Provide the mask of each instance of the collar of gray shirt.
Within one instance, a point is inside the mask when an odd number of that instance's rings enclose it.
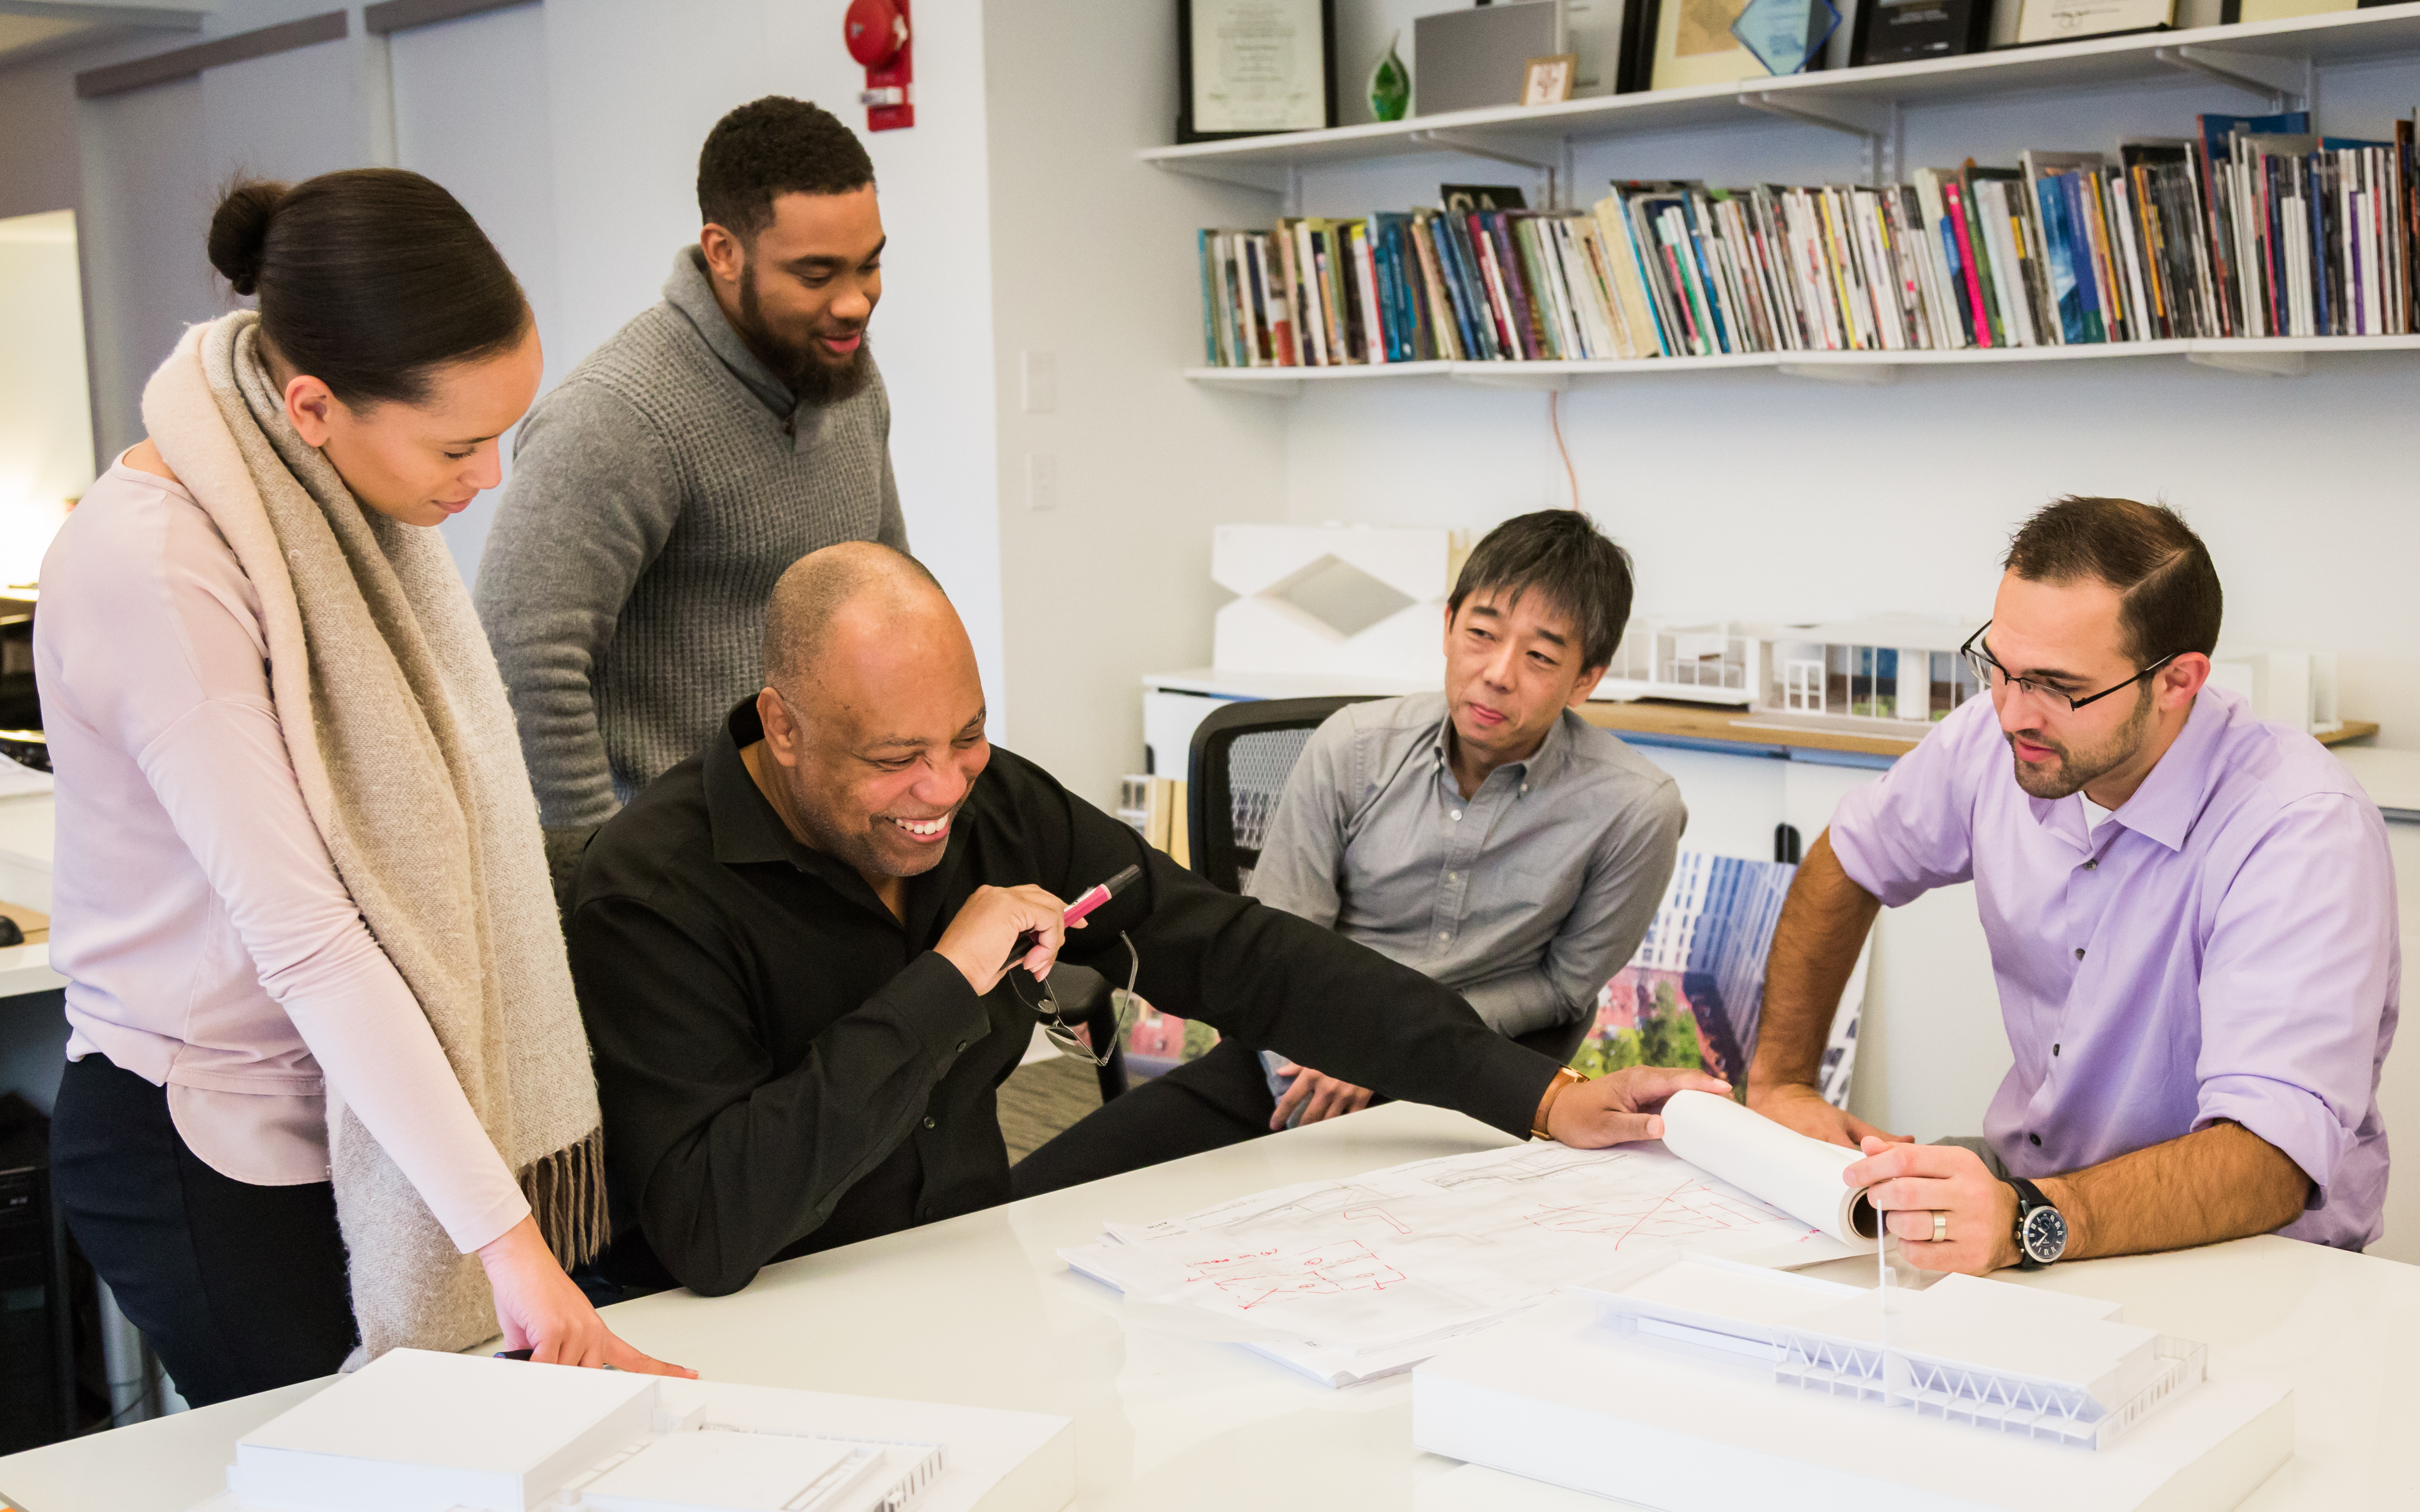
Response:
[[[731,324],[716,298],[700,247],[689,244],[676,253],[673,272],[662,291],[667,303],[686,318],[719,361],[773,414],[788,422],[794,430],[796,451],[804,453],[822,424],[824,410],[799,402],[789,387],[757,358]]]

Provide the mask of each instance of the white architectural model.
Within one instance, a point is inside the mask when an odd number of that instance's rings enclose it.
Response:
[[[2284,723],[2319,736],[2341,729],[2337,702],[2336,655],[2221,645],[2212,656],[2211,684],[2242,693],[2258,717]]]
[[[1683,1259],[1641,1291],[1637,1272],[1607,1288],[1633,1294],[1625,1304],[1575,1294],[1449,1346],[1414,1373],[1413,1437],[1418,1449],[1662,1512],[1718,1512],[1783,1507],[1819,1512],[2226,1512],[2294,1454],[2293,1396],[2286,1386],[2230,1374],[2200,1380],[2197,1361],[2171,1366],[2155,1340],[2093,1312],[2097,1304],[2001,1281],[1943,1282],[1922,1294],[1940,1316],[1925,1320],[1923,1306],[1892,1311],[1887,1389],[1912,1400],[1885,1409],[1853,1358],[1874,1352],[1843,1314],[1813,1331],[1808,1311],[1844,1305],[1879,1325],[1871,1292],[1844,1304],[1824,1287],[1776,1303],[1787,1279],[1768,1278],[1743,1293],[1714,1268]],[[1806,1339],[1817,1331],[1833,1340],[1830,1362],[1799,1357],[1774,1339]],[[2173,1386],[2152,1407],[2131,1378],[2148,1366],[2152,1382],[2175,1371]],[[2102,1414],[2082,1441],[2065,1429],[2070,1412]],[[2046,1403],[2026,1418],[2022,1395]]]
[[[1972,671],[1956,654],[1972,629],[1950,622],[1891,614],[1852,621],[1788,625],[1735,622],[1683,624],[1652,620],[1635,620],[1594,697],[1612,700],[1661,698],[1745,707],[1790,717],[1923,726],[1936,721],[1980,690]]]
[[[1066,1418],[685,1381],[411,1350],[394,1350],[240,1440],[227,1490],[195,1512],[1057,1512],[1074,1496],[1073,1425]]]
[[[1617,1327],[1769,1361],[1776,1383],[2053,1442],[2102,1449],[2156,1407],[2205,1380],[2205,1347],[2121,1323],[2118,1304],[1952,1274],[1919,1291],[1896,1292],[1886,1319],[1870,1289],[1691,1257],[1645,1266],[1582,1289]]]
[[[1213,532],[1212,577],[1239,596],[1218,610],[1214,627],[1214,667],[1223,671],[1305,674],[1350,673],[1435,686],[1441,680],[1443,611],[1466,548],[1459,533],[1442,529],[1252,525],[1220,526]]]

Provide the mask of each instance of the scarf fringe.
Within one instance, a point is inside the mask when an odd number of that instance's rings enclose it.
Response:
[[[544,1241],[566,1271],[596,1258],[611,1236],[604,1180],[602,1126],[571,1145],[538,1159],[520,1173],[519,1180]]]

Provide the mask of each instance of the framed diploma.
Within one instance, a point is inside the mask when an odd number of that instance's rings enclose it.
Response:
[[[2017,39],[2019,45],[2164,28],[2171,23],[2175,0],[2023,0]]]
[[[1180,143],[1326,128],[1338,124],[1334,0],[1177,0],[1180,104],[1176,135]]]

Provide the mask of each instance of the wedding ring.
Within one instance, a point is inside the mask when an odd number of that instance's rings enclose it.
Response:
[[[1946,1242],[1947,1237],[1947,1220],[1946,1211],[1936,1211],[1932,1212],[1933,1226],[1931,1242],[1934,1243]]]

